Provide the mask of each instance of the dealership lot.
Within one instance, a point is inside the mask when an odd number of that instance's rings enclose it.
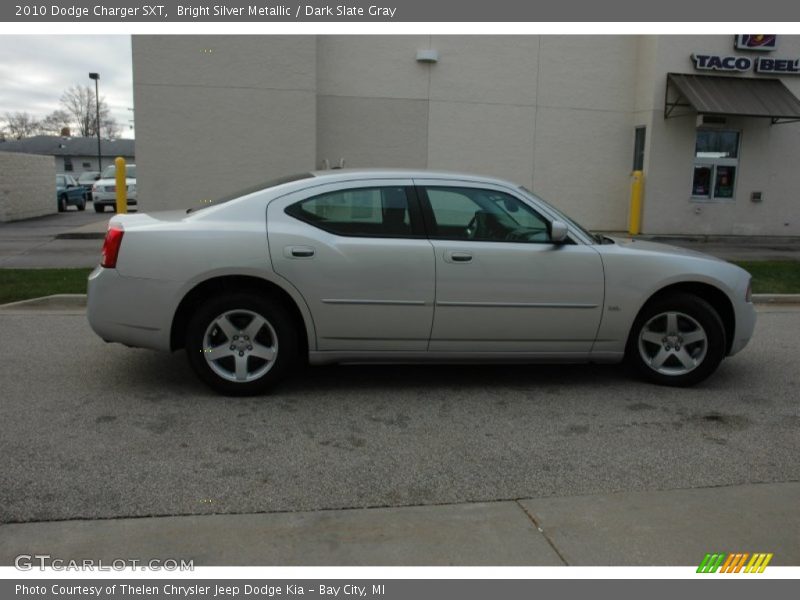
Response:
[[[168,355],[104,344],[89,329],[82,312],[0,313],[0,369],[5,388],[0,410],[0,450],[6,461],[0,473],[0,522],[131,516],[286,511],[332,508],[454,503],[641,490],[687,488],[800,480],[800,412],[796,398],[800,359],[795,351],[800,309],[793,307],[761,308],[755,338],[742,354],[727,360],[706,384],[690,390],[660,388],[630,380],[622,368],[597,366],[357,366],[308,369],[265,398],[233,399],[215,396],[192,377],[183,354]]]

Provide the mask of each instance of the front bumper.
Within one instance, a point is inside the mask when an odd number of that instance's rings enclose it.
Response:
[[[95,192],[92,199],[93,203],[97,205],[110,206],[116,206],[116,195],[113,193],[107,193]],[[134,197],[127,197],[127,205],[132,206],[137,206],[137,199],[135,195]]]
[[[735,336],[728,356],[732,356],[742,350],[749,342],[753,334],[757,317],[755,306],[750,302],[745,303],[743,302],[735,308],[736,318]]]

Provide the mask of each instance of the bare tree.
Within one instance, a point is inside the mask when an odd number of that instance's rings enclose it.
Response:
[[[74,85],[63,93],[60,101],[63,107],[77,125],[77,132],[84,137],[91,137],[97,135],[97,115],[95,93],[91,86]],[[108,138],[119,136],[120,129],[116,119],[110,115],[110,111],[103,97],[99,101],[99,109],[101,134]]]
[[[6,112],[4,118],[6,135],[12,139],[19,140],[36,134],[39,128],[39,123],[33,116],[26,112],[16,112],[14,113]]]
[[[112,117],[108,117],[108,118],[102,121],[101,131],[104,137],[108,139],[115,139],[119,137],[121,133],[121,128],[116,119]]]
[[[62,133],[65,129],[69,130],[71,125],[71,118],[70,114],[63,110],[55,110],[44,118],[40,123],[40,130],[42,134],[49,135],[62,135]]]
[[[72,118],[76,124],[78,133],[83,137],[87,137],[95,133],[94,123],[96,122],[96,115],[95,92],[88,86],[74,85],[66,90],[62,95],[60,101],[63,108]]]

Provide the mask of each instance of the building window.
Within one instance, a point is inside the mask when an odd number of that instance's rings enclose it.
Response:
[[[65,172],[69,172],[73,171],[73,166],[72,162],[71,157],[64,157],[64,168]]]
[[[89,162],[83,162],[82,165],[83,168],[86,169],[90,169],[91,167],[91,163]]]
[[[740,132],[731,130],[698,130],[696,138],[693,180],[692,187],[692,197],[696,199],[723,200],[730,200],[734,198],[735,184],[738,162],[738,153],[740,145]]]
[[[633,164],[633,171],[639,171],[643,170],[644,160],[645,145],[646,127],[635,127],[635,138]]]

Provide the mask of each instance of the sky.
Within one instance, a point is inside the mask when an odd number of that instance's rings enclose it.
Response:
[[[133,118],[133,107],[131,41],[129,35],[101,35],[80,34],[76,35],[0,35],[0,118],[7,112],[28,112],[40,119],[60,107],[59,100],[64,90],[75,84],[95,86],[88,76],[89,72],[100,73],[99,90],[121,128],[121,137],[134,138],[134,131],[131,127]]]

